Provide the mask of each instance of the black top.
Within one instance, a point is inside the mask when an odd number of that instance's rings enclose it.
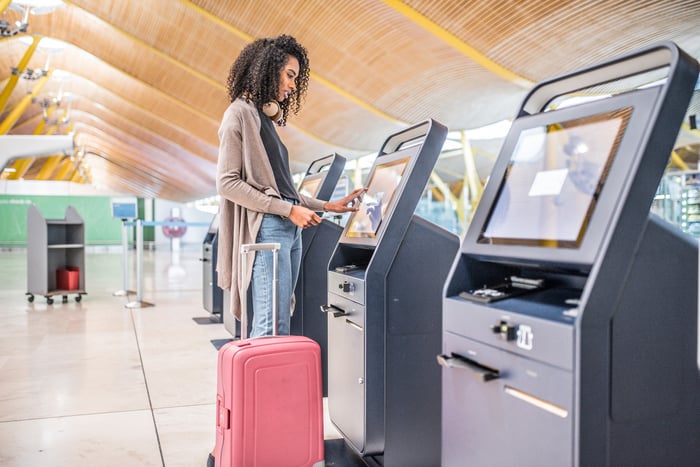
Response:
[[[260,135],[271,165],[276,183],[281,196],[285,198],[298,201],[298,196],[295,188],[293,182],[289,165],[288,151],[280,139],[275,128],[272,120],[261,111],[259,111],[262,124],[261,125]]]

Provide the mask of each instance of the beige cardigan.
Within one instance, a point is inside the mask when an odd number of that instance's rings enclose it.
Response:
[[[281,199],[270,163],[260,135],[261,123],[259,113],[252,103],[240,98],[231,103],[225,112],[219,130],[220,147],[218,155],[217,178],[217,191],[221,198],[219,213],[219,223],[217,261],[218,285],[223,289],[231,291],[230,311],[240,320],[240,304],[251,279],[252,267],[247,267],[247,273],[245,278],[238,277],[241,244],[255,243],[264,212],[288,217],[293,204]],[[323,211],[324,201],[299,195],[301,204],[315,211]],[[252,254],[247,264],[252,266],[253,260]]]

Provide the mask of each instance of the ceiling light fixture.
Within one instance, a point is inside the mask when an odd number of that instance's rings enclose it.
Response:
[[[65,4],[63,0],[13,0],[10,5],[10,8],[14,10],[33,14],[34,15],[38,15],[51,13]]]
[[[23,13],[23,18],[12,25],[8,22],[4,20],[0,20],[0,36],[13,36],[21,32],[23,33],[27,32],[30,13],[34,15],[47,14],[52,12],[65,4],[62,0],[13,0],[9,8]]]

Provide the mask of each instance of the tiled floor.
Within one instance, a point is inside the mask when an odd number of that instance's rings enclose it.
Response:
[[[52,306],[40,295],[31,303],[27,301],[26,250],[0,252],[0,465],[4,467],[50,466],[72,467],[89,466],[114,467],[137,466],[190,467],[203,466],[214,441],[214,420],[216,385],[216,350],[210,341],[232,337],[221,324],[199,324],[193,318],[209,316],[202,304],[202,279],[201,246],[185,245],[179,253],[170,252],[166,247],[144,253],[143,301],[153,303],[153,307],[126,309],[127,297],[114,297],[112,293],[123,288],[121,251],[87,251],[86,256],[86,294],[78,304],[71,295],[65,305],[58,296]],[[325,428],[327,440],[339,437],[326,417]],[[133,271],[130,289],[136,289]],[[129,268],[134,268],[132,251]]]

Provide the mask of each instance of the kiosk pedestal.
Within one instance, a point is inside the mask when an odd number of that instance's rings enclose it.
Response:
[[[303,335],[316,341],[321,349],[321,358],[323,373],[322,381],[324,397],[328,395],[328,344],[327,319],[326,314],[321,312],[320,307],[327,303],[327,273],[328,263],[343,229],[340,225],[334,223],[325,218],[320,224],[302,231],[302,242],[303,246],[302,261],[295,293],[296,301],[294,313],[291,318],[290,333],[294,335]]]
[[[215,214],[212,220],[202,245],[202,257],[201,259],[203,267],[203,307],[214,317],[220,320],[223,310],[223,291],[217,284],[218,275],[216,271],[217,259],[218,237],[218,214]]]
[[[450,265],[459,247],[457,236],[413,214],[439,154],[446,135],[446,129],[432,120],[391,136],[379,153],[370,173],[365,196],[359,210],[350,216],[328,266],[328,304],[323,308],[328,314],[328,399],[330,419],[352,449],[371,463],[389,466],[435,466],[440,464],[440,373],[432,351],[440,348],[442,288]]]
[[[342,227],[325,218],[319,225],[304,229],[302,233],[302,254],[301,265],[295,291],[295,307],[290,323],[290,334],[301,335],[311,338],[319,344],[321,352],[323,395],[327,396],[328,365],[327,352],[327,324],[325,314],[320,312],[320,307],[326,303],[328,263],[342,231]],[[332,154],[312,162],[298,188],[300,194],[328,201],[332,196],[345,167],[346,159],[340,155]]]
[[[351,262],[361,266],[345,273],[343,265],[329,272],[328,302],[330,307],[328,322],[329,360],[329,407],[331,419],[354,449],[364,456],[373,457],[375,462],[388,466],[438,466],[440,457],[440,369],[435,363],[433,350],[441,348],[441,321],[439,316],[444,282],[459,245],[457,236],[417,216],[413,216],[392,260],[377,258],[364,265],[358,255]],[[349,256],[358,252],[347,251]]]

